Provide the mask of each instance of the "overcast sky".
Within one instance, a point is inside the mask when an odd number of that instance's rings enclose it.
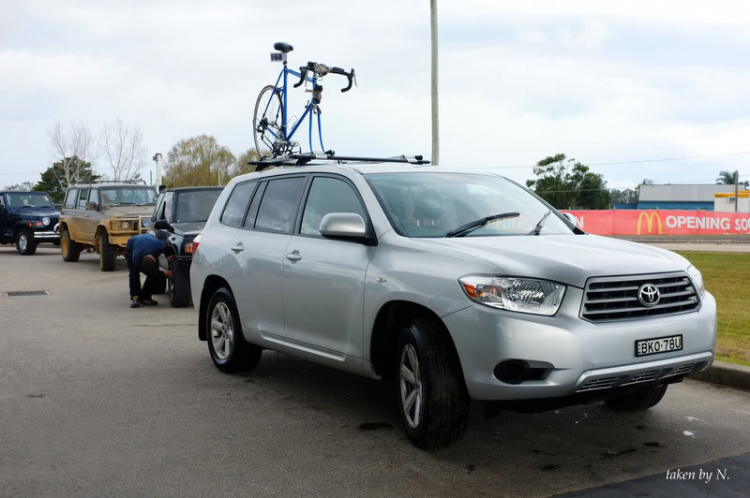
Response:
[[[211,134],[237,154],[252,146],[251,118],[259,89],[274,81],[281,66],[268,60],[274,41],[285,41],[296,47],[289,57],[291,68],[311,60],[357,70],[359,87],[344,95],[338,92],[342,79],[331,76],[324,81],[323,130],[325,145],[340,154],[383,155],[430,153],[430,53],[429,0],[205,1],[88,1],[0,0],[0,186],[38,178],[54,159],[47,132],[55,121],[86,121],[94,132],[118,116],[142,127],[149,153],[166,152],[176,141],[196,134]],[[592,166],[614,187],[634,186],[644,178],[666,183],[712,181],[721,169],[737,169],[750,180],[750,4],[746,1],[630,0],[626,2],[595,0],[439,0],[440,52],[441,165],[497,167],[514,180],[525,181],[538,159],[560,152],[588,164],[693,156],[721,156],[681,161]],[[290,93],[290,115],[300,115],[305,101],[304,93]]]

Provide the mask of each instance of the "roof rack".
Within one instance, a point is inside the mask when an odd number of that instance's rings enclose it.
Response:
[[[315,160],[328,161],[335,161],[339,163],[399,163],[421,165],[431,164],[429,160],[424,160],[422,155],[408,156],[404,155],[384,158],[363,157],[353,156],[336,156],[334,151],[328,151],[323,153],[290,154],[272,158],[268,157],[264,157],[256,161],[249,161],[247,165],[252,165],[256,166],[256,171],[261,171],[267,167],[278,166],[303,166]]]

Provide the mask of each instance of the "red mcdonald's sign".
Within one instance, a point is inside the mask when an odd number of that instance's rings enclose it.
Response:
[[[710,235],[733,234],[750,234],[750,213],[730,213],[707,211],[647,210],[563,210],[574,216],[580,228],[590,233],[601,235]]]

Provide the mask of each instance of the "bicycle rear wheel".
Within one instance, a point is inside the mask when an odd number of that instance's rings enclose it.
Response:
[[[277,150],[277,141],[282,132],[282,127],[283,105],[279,91],[274,91],[274,86],[268,85],[262,89],[256,102],[253,120],[253,131],[255,146],[260,157],[268,156],[272,157],[283,152]]]

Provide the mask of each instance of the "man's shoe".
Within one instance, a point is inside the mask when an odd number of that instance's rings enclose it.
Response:
[[[137,308],[141,307],[141,303],[142,304],[137,298],[135,298],[131,300],[131,303],[130,308]]]
[[[140,301],[140,305],[141,304],[145,306],[154,306],[158,305],[158,302],[152,299],[144,299]]]

